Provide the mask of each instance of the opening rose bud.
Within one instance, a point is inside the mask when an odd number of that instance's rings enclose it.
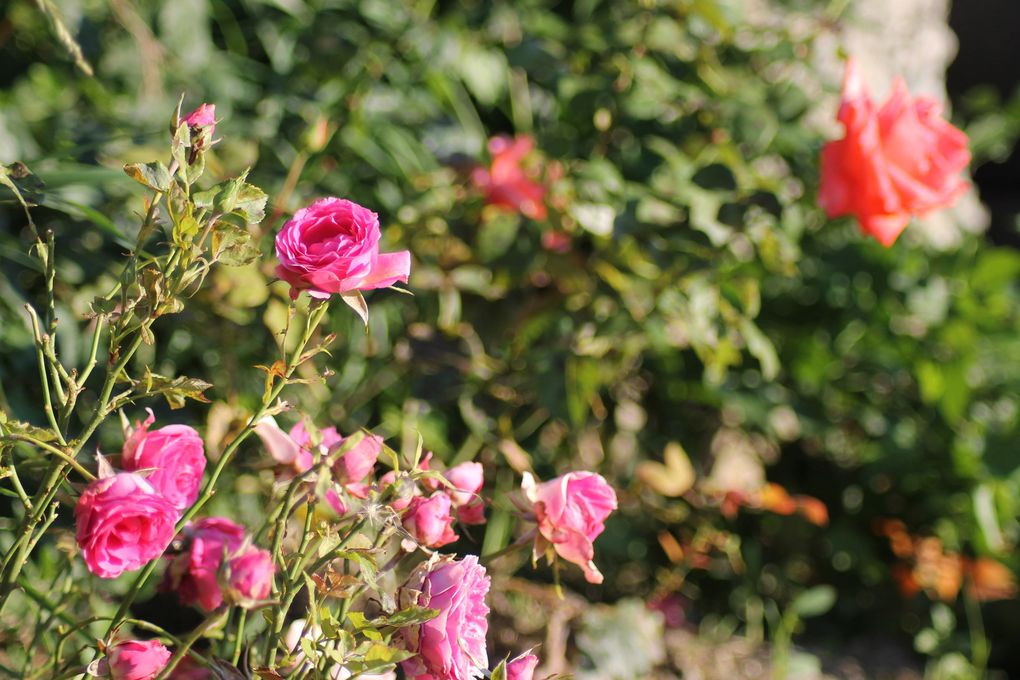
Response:
[[[108,649],[105,664],[107,674],[113,680],[152,680],[165,668],[171,656],[170,651],[163,645],[155,640],[142,641],[132,640],[115,644]]]
[[[403,516],[403,526],[419,544],[429,548],[437,548],[456,541],[458,537],[451,527],[454,519],[452,512],[452,504],[449,496],[442,492],[437,492],[429,497],[415,496],[411,500]]]
[[[407,282],[410,268],[410,254],[407,250],[391,253],[379,253],[380,228],[377,214],[349,200],[337,198],[324,198],[295,213],[276,236],[276,252],[280,263],[275,271],[277,276],[291,285],[291,297],[295,298],[303,289],[317,299],[326,299],[333,295],[386,287],[398,282]]]
[[[538,657],[531,653],[527,653],[510,660],[506,665],[506,676],[507,680],[532,680],[538,663]]]

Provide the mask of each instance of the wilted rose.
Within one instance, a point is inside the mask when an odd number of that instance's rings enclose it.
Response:
[[[604,531],[604,520],[618,507],[615,492],[602,476],[592,472],[569,472],[557,478],[537,485],[529,475],[525,477],[524,490],[532,504],[541,537],[535,549],[540,552],[546,542],[551,543],[557,554],[582,568],[588,581],[592,583],[602,583],[602,575],[593,562],[594,554],[593,540]]]

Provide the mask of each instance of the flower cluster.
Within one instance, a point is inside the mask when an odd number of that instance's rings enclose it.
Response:
[[[172,425],[156,430],[149,429],[155,417],[150,413],[146,421],[137,425],[126,441],[121,456],[122,472],[98,478],[85,489],[75,507],[77,529],[76,536],[84,561],[91,572],[103,578],[114,578],[126,571],[136,570],[162,554],[174,536],[175,526],[181,515],[197,498],[206,462],[202,439],[192,427],[181,425]]]

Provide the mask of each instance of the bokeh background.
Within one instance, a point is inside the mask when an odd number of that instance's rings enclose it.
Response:
[[[348,197],[381,213],[386,248],[412,249],[411,296],[373,293],[369,333],[343,309],[329,321],[342,340],[330,360],[331,377],[292,395],[302,410],[347,432],[369,426],[397,448],[424,444],[446,463],[483,460],[494,507],[487,527],[464,539],[476,553],[497,551],[513,537],[512,508],[501,500],[526,468],[548,477],[571,468],[599,470],[617,486],[622,505],[598,545],[604,586],[564,571],[565,598],[555,595],[553,575],[524,563],[494,589],[493,646],[500,651],[541,643],[545,670],[591,678],[876,677],[978,678],[985,672],[1020,675],[1015,633],[1020,503],[1020,309],[1016,138],[1020,132],[1015,1],[911,2],[942,42],[882,21],[882,3],[848,0],[506,0],[10,0],[0,5],[0,162],[23,161],[42,180],[35,220],[57,233],[60,351],[70,359],[86,351],[83,318],[133,240],[143,199],[120,166],[163,156],[168,120],[182,92],[188,110],[204,100],[216,104],[219,143],[209,160],[208,183],[244,172],[270,194],[271,215],[257,232],[268,255],[272,235],[292,210],[324,194]],[[957,210],[912,225],[891,250],[862,237],[850,220],[827,221],[816,205],[818,152],[834,126],[842,57],[867,48],[876,95],[900,69],[913,89],[948,98],[953,121],[971,136],[975,190]],[[287,309],[287,287],[273,281],[269,256],[245,267],[219,268],[182,315],[157,324],[157,342],[139,353],[159,374],[203,377],[212,402],[174,411],[154,403],[158,416],[198,425],[213,456],[261,393],[261,373]],[[26,253],[30,240],[10,195],[0,195],[0,408],[30,421],[38,412],[33,350],[21,305],[38,299],[45,285]],[[488,207],[469,181],[471,169],[488,164],[487,139],[500,134],[533,136],[532,169],[549,188],[547,217],[538,220]],[[257,451],[232,471],[232,513],[258,512]],[[65,30],[95,75],[87,76],[60,38]],[[101,434],[100,448],[120,445],[116,429]]]

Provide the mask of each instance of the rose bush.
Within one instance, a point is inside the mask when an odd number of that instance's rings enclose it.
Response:
[[[838,85],[812,66],[844,19],[812,3],[596,3],[478,5],[362,2],[334,6],[234,4],[206,15],[198,5],[163,2],[66,9],[70,36],[79,31],[103,89],[74,73],[31,2],[0,11],[19,39],[0,41],[2,160],[42,159],[1,169],[29,205],[34,227],[8,187],[0,204],[0,399],[5,522],[1,523],[0,616],[12,642],[0,665],[40,678],[86,667],[104,645],[156,634],[185,663],[220,674],[300,668],[312,676],[388,674],[410,654],[403,629],[426,625],[430,611],[396,605],[392,591],[431,552],[411,510],[445,494],[452,509],[422,518],[460,537],[439,552],[481,556],[494,580],[489,658],[509,658],[542,641],[539,676],[576,669],[607,673],[606,658],[622,655],[628,679],[660,663],[653,652],[659,616],[622,604],[648,596],[665,624],[731,634],[725,621],[782,641],[795,612],[823,610],[831,584],[841,596],[817,635],[865,620],[905,647],[936,656],[968,647],[944,622],[972,620],[969,597],[1009,596],[1017,485],[1008,450],[1017,433],[1016,378],[1007,367],[1016,339],[1016,256],[988,245],[946,213],[886,251],[818,208],[823,119],[836,116]],[[163,554],[113,585],[90,581],[67,533],[68,510],[99,469],[90,452],[122,449],[118,410],[131,418],[145,405],[156,409],[160,424],[195,428],[209,453],[203,483]],[[925,144],[901,145],[902,136],[951,138],[911,100],[889,128],[894,157],[871,145],[861,163],[838,167],[844,185],[878,168],[932,181],[919,167],[948,168]],[[619,507],[588,552],[599,507],[565,503],[559,515],[512,492],[525,472],[549,481],[574,471],[597,472],[616,489]],[[287,241],[293,281],[274,282],[273,237],[322,196],[348,197],[378,216],[379,248],[370,248],[371,223],[314,216]],[[270,596],[247,610],[221,599],[242,544],[269,551],[276,566]],[[373,252],[409,252],[408,297],[379,289],[364,302],[361,273]],[[229,518],[240,530],[193,561],[205,603],[186,585],[193,529],[210,516]],[[966,102],[954,107],[979,161],[1004,146],[1005,108],[974,127]],[[207,93],[220,115],[172,115],[170,152],[154,148],[179,91]],[[333,437],[379,435],[367,472]],[[293,617],[314,621],[320,632],[295,645],[280,642]],[[898,220],[917,207],[895,186],[881,197]],[[995,652],[1002,632],[999,605],[980,607]],[[63,623],[48,607],[88,625],[57,646]],[[903,519],[907,541],[875,533],[889,516]],[[249,435],[272,417],[283,448]],[[566,568],[528,561],[527,545]],[[584,611],[580,596],[622,605]],[[368,323],[340,310],[336,296],[365,313]],[[542,620],[565,610],[575,613],[563,627]],[[843,154],[864,137],[846,127]],[[315,287],[318,270],[336,293]],[[940,599],[928,622],[924,599]],[[758,7],[784,8],[779,21]]]

